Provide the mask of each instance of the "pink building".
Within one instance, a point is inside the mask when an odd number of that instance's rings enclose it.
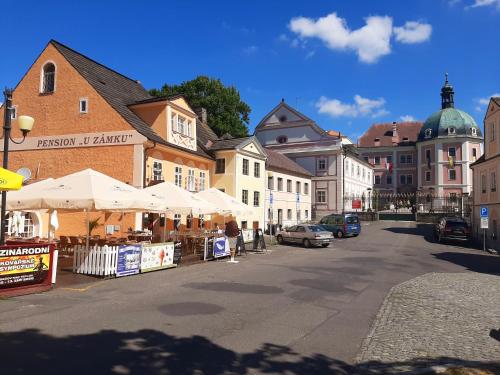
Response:
[[[414,192],[417,188],[417,161],[418,163],[416,143],[420,129],[424,125],[420,122],[405,122],[397,123],[391,123],[375,124],[370,127],[359,140],[359,152],[365,160],[374,165],[374,189],[380,192],[391,193],[397,193]]]

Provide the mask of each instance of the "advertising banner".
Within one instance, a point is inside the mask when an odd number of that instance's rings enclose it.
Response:
[[[132,244],[128,245],[120,245],[118,249],[117,260],[117,269],[116,276],[118,277],[131,275],[138,274],[140,269],[141,263],[141,244]]]
[[[168,268],[173,266],[174,262],[174,242],[169,243],[151,244],[145,244],[142,246],[141,263],[141,272],[148,272]]]
[[[352,209],[361,209],[361,202],[362,204],[361,200],[357,199],[353,199],[355,200],[352,200]]]
[[[0,290],[22,287],[34,286],[51,285],[51,248],[54,245],[44,244],[28,244],[0,246]]]
[[[229,246],[226,246],[226,242],[227,242],[225,237],[214,238],[214,243],[213,247],[214,257],[216,258],[228,256],[230,255]]]

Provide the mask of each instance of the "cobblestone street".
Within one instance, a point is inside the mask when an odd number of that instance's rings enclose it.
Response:
[[[392,367],[392,372],[397,373],[417,367],[420,360],[423,366],[437,365],[444,363],[487,362],[500,359],[500,342],[490,336],[491,330],[500,328],[500,280],[499,276],[477,273],[429,273],[403,283],[393,288],[387,297],[377,317],[372,331],[364,343],[357,360],[363,363],[374,361],[390,363],[400,362],[405,364],[398,367]],[[382,364],[366,366],[371,369],[384,368]],[[416,358],[413,367],[409,364]]]

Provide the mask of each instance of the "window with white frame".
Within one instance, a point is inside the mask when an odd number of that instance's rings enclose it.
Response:
[[[177,131],[182,134],[185,134],[186,119],[183,117],[179,115],[177,117]]]
[[[316,202],[319,203],[326,203],[326,190],[317,190]]]
[[[447,130],[449,135],[455,135],[456,133],[456,128],[452,127],[449,127]]]
[[[304,194],[307,195],[309,194],[309,183],[304,183]]]
[[[242,202],[246,204],[248,204],[248,190],[243,189],[242,192]]]
[[[88,112],[88,99],[86,98],[80,98],[79,103],[79,112],[83,114],[89,113]]]
[[[153,164],[153,181],[159,181],[163,180],[163,176],[162,171],[163,173],[163,167],[162,163],[158,161],[154,161]]]
[[[188,169],[187,186],[187,190],[193,192],[191,191],[195,191],[195,173],[194,169]]]
[[[242,168],[242,174],[248,176],[249,174],[249,160],[247,159],[243,159]]]
[[[260,178],[260,163],[258,162],[254,162],[254,177],[259,178]]]
[[[490,175],[490,184],[491,192],[496,192],[496,173],[494,172],[493,171]]]
[[[317,170],[319,171],[323,171],[327,169],[327,162],[326,158],[319,158],[317,161]]]
[[[254,207],[259,207],[260,203],[260,192],[256,191],[254,191],[254,196],[253,203]]]
[[[17,221],[17,225],[14,224],[11,214],[7,214],[6,218],[7,224],[7,235],[16,235],[22,237],[30,238],[34,237],[34,230],[35,228],[32,213],[22,213],[20,217],[20,221]]]
[[[268,188],[269,190],[273,190],[274,188],[274,178],[272,176],[268,176]]]
[[[199,184],[199,191],[203,191],[205,190],[206,178],[206,172],[204,171],[200,171]]]
[[[456,155],[456,148],[454,147],[448,147],[448,156],[453,157],[457,156]]]
[[[187,137],[191,137],[193,136],[192,133],[192,124],[191,120],[188,120],[186,126],[186,131],[185,135],[189,136]]]
[[[55,90],[55,76],[56,72],[54,64],[49,62],[44,65],[42,72],[42,82],[41,93],[46,94],[53,93]]]
[[[280,177],[278,177],[277,180],[277,190],[279,191],[283,191],[283,179]]]
[[[301,183],[302,182],[298,181],[296,183],[296,193],[299,194],[300,194],[301,190]]]
[[[450,181],[456,180],[456,170],[454,169],[449,169],[448,172],[448,177]]]
[[[292,209],[287,209],[287,218],[288,220],[292,220]]]
[[[176,166],[174,170],[174,184],[179,187],[182,187],[182,167],[178,166]]]
[[[175,113],[171,113],[171,119],[170,124],[171,122],[171,127],[172,131],[178,131],[177,128],[176,114]]]
[[[471,132],[472,136],[477,136],[477,129],[475,128],[471,128]]]
[[[290,193],[292,192],[292,180],[288,179],[287,180],[287,192]]]

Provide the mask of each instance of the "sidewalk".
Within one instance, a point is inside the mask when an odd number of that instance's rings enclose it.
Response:
[[[500,341],[490,336],[500,327],[500,276],[478,273],[430,273],[413,279],[394,287],[388,295],[376,319],[371,332],[366,339],[356,360],[372,373],[389,374],[420,370],[426,367],[456,365],[460,367],[483,368],[491,367],[500,374]],[[390,370],[384,367],[385,363],[391,363]],[[401,366],[393,366],[401,362]]]

